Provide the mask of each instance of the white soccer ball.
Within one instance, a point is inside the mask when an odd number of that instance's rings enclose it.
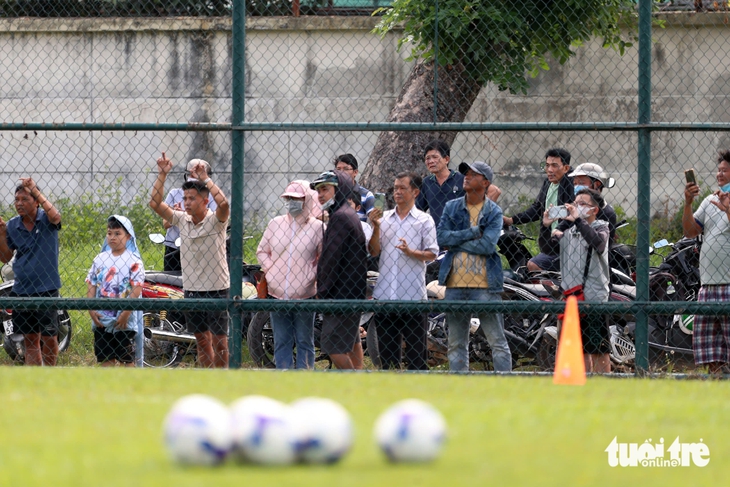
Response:
[[[164,440],[171,457],[177,462],[188,465],[215,465],[221,463],[230,451],[232,446],[232,441],[230,415],[228,408],[218,400],[205,395],[196,394],[183,397],[174,404],[164,421]]]
[[[299,400],[291,405],[295,417],[299,454],[299,459],[306,463],[328,464],[338,462],[350,449],[353,442],[353,425],[349,414],[345,408],[338,403],[329,399],[312,397]]]
[[[296,459],[297,447],[295,431],[292,425],[292,416],[290,407],[276,400],[267,397],[253,395],[241,398],[231,405],[232,427],[235,454],[239,460],[254,463],[268,465],[285,465],[293,463]]]
[[[447,428],[445,420],[439,411],[429,404],[416,398],[397,402],[380,415],[375,424],[374,431],[375,440],[390,461],[397,462],[426,462],[434,460],[439,454],[446,438]]]

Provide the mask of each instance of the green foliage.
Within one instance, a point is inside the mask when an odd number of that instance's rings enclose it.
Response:
[[[574,48],[594,37],[601,38],[603,47],[610,47],[622,54],[635,40],[636,4],[634,0],[575,0],[564,2],[549,0],[508,1],[480,0],[442,0],[437,3],[418,0],[395,0],[391,6],[375,11],[383,14],[383,18],[374,31],[382,35],[402,26],[405,32],[399,42],[399,48],[407,44],[411,46],[411,59],[436,60],[440,66],[463,63],[471,77],[483,85],[492,82],[502,90],[509,90],[513,93],[526,93],[528,88],[527,75],[536,76],[539,71],[549,69],[548,56],[552,57],[562,64],[575,54]]]
[[[78,198],[72,198],[68,197],[52,200],[61,213],[63,228],[59,236],[60,248],[82,246],[90,243],[101,245],[106,233],[106,219],[113,214],[119,214],[127,217],[131,220],[139,240],[146,239],[148,234],[163,231],[162,220],[148,207],[149,195],[149,190],[141,187],[130,200],[120,188],[121,177],[115,182],[100,181],[94,193],[87,193]]]

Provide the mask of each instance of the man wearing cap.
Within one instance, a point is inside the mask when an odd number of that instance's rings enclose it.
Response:
[[[573,202],[575,198],[572,179],[566,176],[571,169],[570,164],[571,156],[569,152],[563,149],[551,148],[545,153],[545,171],[547,176],[537,197],[528,209],[511,217],[503,216],[504,226],[523,224],[542,220],[544,211],[551,206],[558,206]],[[535,271],[542,270],[560,272],[559,250],[560,246],[558,239],[551,236],[553,229],[563,231],[569,227],[567,223],[557,220],[549,226],[540,226],[538,241],[540,253],[529,261],[527,265],[528,270]]]
[[[50,200],[41,193],[34,180],[30,178],[21,178],[21,184],[16,187],[14,204],[18,216],[12,218],[6,223],[0,217],[0,260],[7,264],[13,257],[14,252],[16,260],[13,265],[15,276],[11,297],[58,297],[61,283],[58,267],[58,232],[61,228],[61,215]],[[55,366],[58,354],[58,330],[57,309],[40,309],[38,310],[15,310],[13,314],[13,323],[16,332],[24,335],[25,353],[25,365],[43,366]]]
[[[461,163],[458,171],[464,175],[464,197],[450,201],[445,206],[437,231],[438,245],[448,250],[440,266],[439,284],[447,287],[445,299],[451,301],[501,301],[503,282],[501,259],[497,252],[497,244],[502,228],[502,212],[499,206],[485,196],[493,178],[493,171],[486,162]],[[447,318],[449,329],[448,355],[451,371],[469,371],[468,347],[471,316],[470,312],[449,312]],[[512,366],[510,349],[504,333],[502,313],[481,313],[477,313],[480,323],[480,330],[486,337],[492,350],[494,371],[510,372]]]
[[[317,263],[322,247],[324,224],[312,215],[317,196],[315,192],[309,188],[309,181],[295,180],[287,186],[282,196],[286,203],[287,214],[278,216],[270,221],[257,248],[257,257],[265,274],[269,295],[276,299],[293,300],[309,299],[315,296]],[[272,311],[270,315],[274,338],[274,357],[276,369],[314,369],[314,312],[293,310],[287,311]],[[293,359],[293,348],[296,343],[296,364]]]
[[[178,227],[173,225],[167,220],[163,220],[163,224],[166,230],[165,240],[164,243],[165,247],[164,262],[163,266],[164,271],[181,271],[180,255],[179,248],[176,242],[180,235]],[[184,211],[183,204],[183,191],[181,187],[170,189],[164,203],[176,210]],[[188,162],[186,169],[185,176],[185,181],[195,181],[196,179],[190,176],[191,171],[199,163],[203,163],[206,167],[206,171],[208,175],[212,175],[213,173],[208,162],[200,159],[193,159]],[[217,206],[214,198],[209,198],[207,207],[215,213]]]
[[[323,173],[309,185],[318,192],[318,200],[322,209],[329,212],[329,218],[322,244],[322,250],[317,267],[317,296],[321,299],[335,299],[362,300],[366,298],[367,256],[365,245],[365,238],[360,221],[355,211],[347,202],[349,196],[353,191],[353,181],[348,174],[336,170]],[[362,368],[362,352],[359,327],[360,313],[333,314],[329,312],[324,314],[320,344],[321,351],[329,355],[334,365],[340,369],[355,369]]]
[[[335,169],[347,173],[352,179],[354,183],[354,188],[353,192],[357,193],[361,198],[360,208],[357,212],[361,221],[367,221],[367,215],[374,207],[374,194],[369,190],[361,186],[355,181],[358,174],[358,160],[350,153],[340,155],[335,158]]]
[[[433,140],[424,148],[424,159],[427,169],[431,174],[424,178],[421,190],[416,201],[416,207],[423,212],[428,211],[437,228],[444,208],[448,201],[464,196],[463,183],[463,175],[448,168],[450,161],[450,145],[442,140]],[[501,190],[495,185],[490,185],[487,197],[496,202],[501,194]]]
[[[591,162],[581,164],[572,172],[567,175],[573,179],[574,191],[576,195],[583,189],[593,189],[601,194],[605,185],[608,181],[608,176],[600,165]],[[603,199],[603,206],[599,208],[596,219],[608,222],[610,234],[609,239],[609,248],[614,242],[617,223],[617,216],[613,207]],[[558,230],[553,230],[553,236],[561,236],[564,229]]]
[[[397,208],[382,213],[377,207],[369,214],[373,225],[373,234],[369,244],[370,255],[379,256],[379,276],[372,296],[379,300],[408,300],[425,301],[427,297],[425,280],[426,262],[435,259],[438,252],[435,228],[432,217],[414,207],[421,183],[421,177],[405,171],[395,176],[393,196]],[[377,325],[377,333],[381,365],[384,369],[401,368],[402,346],[404,342],[408,370],[428,370],[427,337],[427,320],[425,315],[418,311],[402,311],[394,313],[376,313],[373,320]]]
[[[218,299],[227,299],[230,283],[229,271],[226,253],[226,231],[230,213],[229,204],[223,192],[207,175],[207,163],[200,161],[191,169],[191,176],[197,180],[185,182],[182,187],[184,194],[183,199],[185,211],[175,210],[162,201],[165,180],[173,165],[163,152],[161,157],[157,159],[158,173],[151,194],[150,207],[160,216],[180,228],[182,273],[185,298]],[[195,311],[185,313],[188,331],[195,335],[198,360],[202,368],[226,368],[228,364],[228,311]],[[210,197],[216,200],[217,206],[215,213],[208,209],[207,204]]]

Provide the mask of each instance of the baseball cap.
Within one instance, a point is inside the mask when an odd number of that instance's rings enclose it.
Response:
[[[493,178],[493,171],[491,167],[486,163],[482,161],[475,161],[471,163],[462,162],[459,166],[458,169],[460,173],[465,174],[470,170],[482,175],[489,181],[492,182]]]
[[[301,198],[305,198],[306,194],[305,195],[305,190],[301,184],[295,183],[290,183],[287,187],[285,191],[281,196],[282,197]]]

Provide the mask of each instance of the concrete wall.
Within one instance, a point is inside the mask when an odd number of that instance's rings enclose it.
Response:
[[[0,20],[0,110],[3,122],[229,122],[231,109],[231,19],[4,19]],[[381,39],[370,32],[376,19],[364,17],[338,18],[248,18],[246,65],[246,120],[251,121],[385,121],[412,64],[405,61],[408,52],[397,52],[396,34]],[[108,132],[4,132],[0,132],[0,162],[6,175],[1,199],[9,203],[17,176],[33,173],[54,195],[78,195],[117,186],[130,195],[150,186],[155,158],[164,149],[178,164],[196,156],[211,160],[225,187],[230,166],[230,136],[226,133]],[[636,121],[637,48],[632,48],[622,57],[594,42],[579,49],[577,56],[564,66],[555,64],[532,81],[527,96],[515,96],[486,87],[468,115],[469,121]],[[654,120],[691,122],[730,121],[724,48],[730,39],[725,14],[673,14],[664,17],[667,26],[654,32],[653,94]],[[600,162],[618,178],[620,186],[608,193],[610,200],[632,212],[635,199],[636,138],[633,133],[461,133],[454,142],[453,160],[483,159],[493,165],[504,194],[501,204],[510,212],[520,195],[532,195],[542,179],[538,166],[546,149],[559,144],[573,152],[575,162]],[[335,154],[349,151],[365,162],[378,133],[320,132],[270,132],[246,134],[246,208],[253,211],[278,209],[278,195],[289,179],[313,176],[329,166]],[[655,133],[652,151],[655,169],[653,203],[657,212],[672,211],[681,199],[679,175],[684,167],[694,166],[703,180],[713,181],[715,152],[730,145],[730,138],[724,133]]]

